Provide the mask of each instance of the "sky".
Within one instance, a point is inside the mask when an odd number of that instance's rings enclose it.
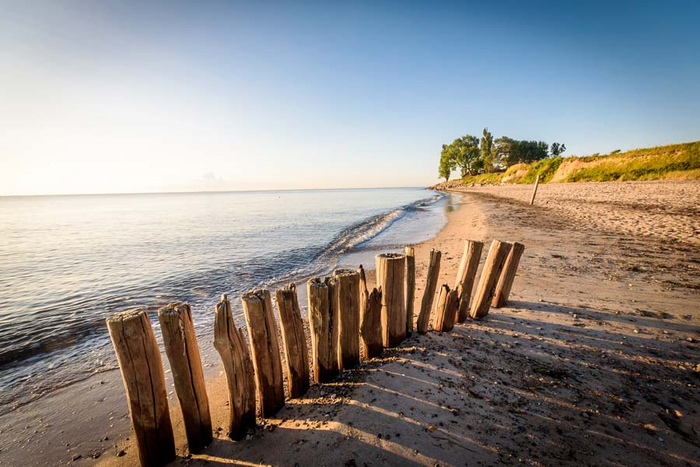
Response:
[[[624,1],[360,2],[312,2],[0,0],[0,195],[60,194],[404,186],[425,186],[437,182],[440,146],[464,134],[479,135],[486,126],[496,136],[565,143],[570,156],[700,140],[700,1]]]

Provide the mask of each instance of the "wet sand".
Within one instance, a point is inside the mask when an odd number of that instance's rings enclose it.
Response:
[[[540,185],[536,206],[528,206],[531,186],[480,187],[467,189],[460,208],[449,214],[449,223],[436,238],[417,246],[417,302],[423,291],[430,248],[443,250],[441,281],[453,285],[465,238],[521,241],[526,247],[508,307],[492,310],[484,320],[457,325],[452,332],[411,337],[402,346],[341,376],[336,382],[312,387],[307,398],[291,400],[274,418],[265,420],[244,442],[229,441],[222,432],[227,416],[225,384],[221,376],[208,382],[214,426],[219,428],[212,445],[202,454],[188,457],[179,409],[171,403],[179,457],[173,465],[519,465],[700,465],[700,253],[698,249],[700,182],[638,182],[605,184],[585,183]],[[102,419],[89,428],[99,449],[84,444],[66,454],[66,461],[79,454],[76,464],[138,465],[137,452],[123,428],[127,420],[118,414],[119,431],[107,441],[99,442],[109,431]],[[91,410],[90,397],[98,398],[100,386],[85,391],[85,410]],[[119,398],[99,403],[112,403],[126,411],[122,387]],[[88,457],[92,452],[101,454],[97,460]]]

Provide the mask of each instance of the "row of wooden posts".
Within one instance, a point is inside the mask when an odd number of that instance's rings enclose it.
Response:
[[[418,314],[414,320],[415,270],[414,248],[406,247],[405,254],[381,254],[376,256],[376,286],[370,292],[362,266],[357,270],[339,269],[328,277],[311,279],[307,282],[309,323],[312,348],[311,366],[308,361],[307,345],[295,284],[289,285],[275,292],[279,313],[287,379],[287,395],[292,398],[302,397],[309,388],[311,373],[316,383],[329,382],[341,371],[357,365],[361,358],[372,359],[386,348],[397,346],[415,330],[422,334],[428,331],[439,276],[441,251],[431,250],[425,287]],[[271,294],[268,290],[256,290],[241,295],[247,325],[250,353],[243,331],[234,325],[229,298],[224,294],[215,308],[214,346],[222,360],[227,381],[229,400],[229,437],[240,440],[256,422],[256,415],[269,418],[285,404],[281,353]],[[106,319],[124,381],[141,464],[145,466],[162,465],[174,459],[175,450],[161,355],[146,310],[142,308],[123,312]],[[440,332],[450,331],[456,322],[464,322],[468,316],[478,320],[488,313],[490,306],[500,307],[506,304],[524,247],[521,243],[492,242],[473,298],[472,291],[484,243],[467,240],[454,287],[444,284],[439,289],[432,319],[433,329]],[[170,363],[190,451],[198,452],[212,442],[212,423],[202,366],[190,308],[187,303],[173,303],[158,310],[166,354]]]

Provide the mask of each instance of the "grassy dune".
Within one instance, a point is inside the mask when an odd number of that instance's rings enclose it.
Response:
[[[689,180],[700,180],[700,141],[695,142],[632,150],[623,153],[617,152],[606,155],[596,155],[584,157],[553,157],[530,164],[517,164],[500,173],[491,173],[465,177],[464,179],[448,182],[449,187],[460,184],[499,184],[503,183],[522,184],[533,183],[539,173],[541,182],[615,181],[678,179]]]

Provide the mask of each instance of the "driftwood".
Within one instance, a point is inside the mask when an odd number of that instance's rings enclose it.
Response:
[[[506,305],[508,300],[521,257],[524,251],[524,245],[518,242],[514,242],[505,262],[503,269],[497,284],[492,302],[492,306],[498,308]]]
[[[340,370],[351,368],[360,363],[360,338],[359,334],[360,328],[360,275],[356,270],[340,269],[334,272],[334,277],[337,283],[337,303],[339,320],[338,333],[338,365]]]
[[[494,240],[493,241],[486,259],[472,304],[470,312],[471,319],[480,319],[488,314],[491,302],[495,292],[496,283],[500,276],[507,256],[511,248],[511,244]]]
[[[405,255],[388,253],[376,255],[376,269],[379,273],[377,277],[377,283],[382,292],[381,303],[382,340],[385,348],[397,346],[406,338],[406,310],[404,293]]]
[[[335,280],[331,278],[312,278],[307,283],[309,310],[309,318],[312,347],[312,357],[313,377],[315,382],[320,383],[333,379],[339,372],[337,355],[338,335],[338,322],[337,305],[332,303],[331,297],[335,296]]]
[[[375,287],[370,294],[367,289],[365,272],[361,265],[358,270],[360,277],[360,335],[362,343],[362,356],[366,359],[371,359],[381,354],[383,350],[382,338],[381,311],[381,292]]]
[[[439,274],[441,258],[441,252],[433,249],[430,253],[430,261],[426,281],[426,285],[421,302],[421,306],[417,322],[417,333],[425,334],[428,330],[431,312],[437,285]]]
[[[414,309],[415,287],[415,252],[413,247],[409,247],[405,247],[406,269],[405,277],[406,281],[405,288],[406,316],[406,335],[410,337],[413,332],[414,326]]]
[[[457,290],[451,290],[447,284],[444,284],[439,291],[434,323],[433,327],[435,331],[442,332],[447,332],[453,330],[458,304],[458,294]]]
[[[289,397],[296,398],[303,396],[309,388],[309,370],[306,340],[295,284],[291,284],[276,291],[276,299],[279,312],[282,337],[286,355],[286,367],[288,378]]]
[[[458,272],[455,287],[457,291],[459,301],[458,304],[458,314],[457,321],[461,323],[465,321],[469,312],[469,305],[479,263],[483,248],[483,243],[478,241],[466,240],[465,243],[464,251]]]
[[[258,407],[261,417],[267,417],[274,415],[285,403],[283,387],[283,381],[280,352],[271,297],[269,290],[257,290],[243,294],[241,298],[246,318],[254,365],[257,393],[259,403]]]
[[[204,376],[199,349],[194,329],[190,306],[185,303],[173,303],[159,309],[158,316],[161,326],[165,350],[171,367],[175,389],[183,416],[186,435],[190,452],[199,452],[212,442],[212,427]]]
[[[175,449],[173,433],[169,412],[163,367],[159,349],[146,310],[141,308],[126,311],[107,318],[106,322],[119,364],[128,400],[130,416],[137,444],[141,466],[162,466],[175,459]]]
[[[229,420],[228,435],[233,439],[238,440],[243,438],[250,427],[254,427],[256,422],[256,401],[254,373],[243,331],[235,326],[232,315],[230,302],[226,295],[222,295],[220,303],[216,304],[215,321],[214,346],[221,357],[227,379],[229,406]]]

